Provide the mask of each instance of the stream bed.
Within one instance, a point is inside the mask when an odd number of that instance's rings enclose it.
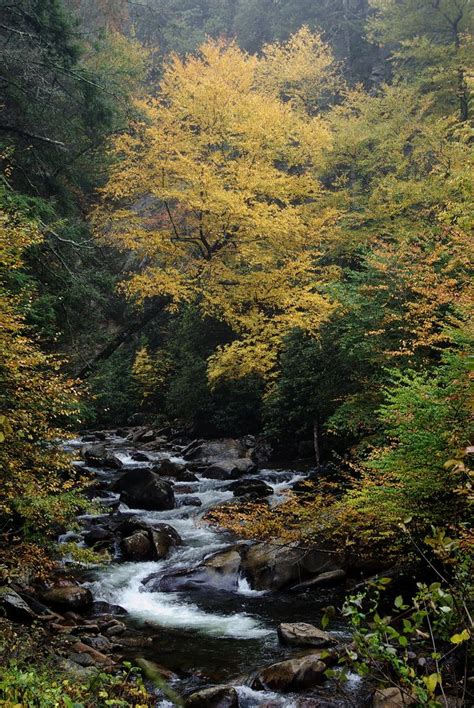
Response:
[[[184,484],[183,505],[164,511],[149,511],[129,507],[119,500],[119,493],[107,490],[108,482],[113,482],[129,469],[147,467],[164,459],[186,464],[176,449],[145,451],[149,461],[137,462],[133,457],[141,448],[116,435],[108,434],[105,442],[120,461],[121,469],[86,466],[88,470],[93,470],[101,487],[101,502],[112,504],[115,512],[131,515],[150,525],[164,523],[171,525],[181,536],[182,544],[173,548],[164,560],[133,562],[123,560],[117,546],[113,563],[99,568],[83,570],[80,579],[92,592],[95,600],[121,606],[128,612],[123,621],[139,636],[146,639],[141,646],[123,649],[123,654],[132,660],[141,657],[154,661],[174,674],[170,682],[177,694],[186,695],[203,687],[219,684],[230,684],[237,689],[240,708],[255,706],[297,708],[305,706],[365,706],[363,684],[357,676],[351,674],[343,688],[334,681],[327,681],[321,686],[301,694],[282,694],[253,690],[244,684],[253,671],[268,665],[306,652],[279,644],[276,629],[281,622],[306,622],[319,627],[323,608],[329,604],[340,605],[344,596],[344,588],[320,588],[301,593],[258,591],[252,589],[247,579],[240,577],[234,592],[209,588],[176,592],[144,591],[143,581],[152,574],[158,576],[195,568],[208,556],[235,543],[235,538],[208,525],[202,518],[210,508],[234,498],[228,480],[209,479],[197,473],[197,480]],[[307,475],[308,469],[263,469],[251,475],[252,479],[261,479],[273,488],[270,504],[280,504],[286,491]],[[110,511],[100,515],[80,517],[84,528],[110,517]],[[350,638],[344,625],[336,623],[330,630],[338,640],[346,641]],[[68,448],[76,452],[83,444],[80,439],[68,442]],[[164,708],[172,705],[166,698],[157,696],[157,706]],[[175,494],[178,501],[180,484],[175,483]],[[87,463],[81,461],[74,464],[83,468]],[[186,505],[186,499],[193,499],[192,505]],[[69,533],[60,540],[69,540]],[[202,506],[195,506],[198,498]]]

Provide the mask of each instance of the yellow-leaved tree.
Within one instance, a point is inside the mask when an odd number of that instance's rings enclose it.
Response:
[[[273,369],[283,337],[295,327],[314,334],[333,308],[321,289],[323,278],[333,277],[329,269],[322,274],[317,267],[318,250],[334,229],[338,217],[335,209],[328,205],[317,175],[323,152],[330,145],[330,134],[324,120],[298,109],[270,86],[280,56],[283,68],[286,54],[280,45],[272,52],[268,46],[262,59],[243,53],[233,42],[207,41],[196,55],[183,59],[173,55],[166,66],[158,97],[139,104],[144,117],[131,133],[115,138],[112,149],[115,159],[108,183],[103,190],[103,201],[95,217],[97,229],[109,242],[136,253],[142,266],[139,273],[132,275],[125,285],[128,295],[142,302],[147,298],[162,297],[174,308],[187,301],[197,304],[203,313],[227,322],[236,334],[236,340],[216,352],[210,361],[210,378],[241,377],[253,371],[267,377]],[[303,69],[307,71],[308,38],[305,34]],[[319,40],[313,39],[319,53],[329,51]]]
[[[68,455],[59,447],[58,442],[65,435],[62,425],[71,417],[77,424],[78,402],[74,381],[65,379],[60,374],[58,361],[41,351],[26,326],[18,298],[14,296],[8,286],[12,271],[20,268],[23,251],[42,237],[36,225],[19,214],[0,210],[0,482],[0,566],[26,573],[43,571],[46,559],[40,547],[76,514],[83,501],[76,491],[77,485]]]

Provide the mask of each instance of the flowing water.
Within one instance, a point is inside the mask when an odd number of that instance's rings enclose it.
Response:
[[[131,513],[150,523],[165,522],[173,526],[182,538],[183,544],[174,548],[165,560],[146,562],[122,562],[119,555],[110,566],[85,572],[83,579],[96,599],[122,606],[129,613],[125,621],[134,629],[150,638],[149,644],[129,652],[131,657],[141,656],[153,660],[177,674],[174,689],[183,694],[206,685],[230,683],[237,688],[241,708],[258,706],[294,708],[306,705],[330,706],[363,705],[354,700],[359,689],[358,677],[352,676],[344,691],[346,698],[332,685],[317,691],[318,703],[310,703],[299,697],[252,690],[244,685],[245,676],[263,666],[295,655],[295,651],[283,647],[278,643],[276,628],[283,621],[304,621],[319,625],[323,606],[341,602],[341,594],[334,589],[302,594],[258,592],[252,589],[245,578],[240,578],[236,592],[209,590],[178,592],[144,592],[142,582],[148,575],[192,568],[200,564],[206,556],[230,545],[236,539],[207,525],[202,518],[211,507],[233,498],[232,492],[226,490],[230,482],[210,479],[198,475],[198,481],[186,483],[187,493],[202,500],[202,507],[184,506],[172,510],[157,512],[131,509],[120,503],[119,511]],[[283,500],[285,492],[308,471],[264,469],[251,477],[265,480],[275,491],[269,502],[276,505]],[[140,446],[129,448],[123,439],[111,436],[107,441],[121,458],[123,470],[95,469],[98,479],[114,479],[129,468],[150,464],[133,460],[130,454]],[[169,452],[146,452],[152,461],[167,458],[184,464],[184,460]],[[348,633],[342,625],[334,629],[343,639]],[[164,708],[170,705],[164,698],[156,704]],[[73,449],[83,443],[74,440],[69,446]],[[108,491],[109,500],[119,496]]]

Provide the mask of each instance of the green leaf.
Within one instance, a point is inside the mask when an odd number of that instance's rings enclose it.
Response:
[[[399,609],[403,606],[403,598],[400,594],[399,596],[397,596],[394,602],[395,607]]]
[[[384,578],[380,578],[378,582],[383,586],[385,586],[391,583],[393,579],[385,577]]]

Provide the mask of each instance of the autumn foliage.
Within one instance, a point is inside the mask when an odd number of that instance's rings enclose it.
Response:
[[[0,293],[0,460],[1,477],[0,498],[0,518],[2,522],[2,561],[16,566],[22,562],[37,569],[44,564],[44,556],[30,541],[37,541],[41,544],[77,511],[81,503],[69,457],[59,448],[58,442],[65,437],[64,426],[69,419],[77,424],[78,404],[75,382],[61,377],[57,360],[41,351],[25,324],[19,300],[6,289],[6,281],[21,265],[24,250],[42,238],[37,224],[28,221],[22,215],[3,211],[0,214],[0,250],[2,263]],[[24,540],[25,534],[31,543],[18,547],[16,542]]]
[[[297,327],[314,334],[332,309],[330,299],[322,294],[320,284],[332,276],[331,270],[321,273],[316,261],[321,243],[338,219],[337,211],[325,203],[322,186],[315,173],[330,142],[329,130],[323,119],[300,110],[293,102],[281,98],[286,83],[276,82],[277,68],[285,63],[286,49],[268,47],[262,60],[244,53],[233,43],[210,41],[201,47],[198,55],[182,59],[172,55],[166,66],[158,97],[139,104],[144,117],[131,134],[119,136],[112,145],[116,162],[103,193],[104,203],[96,216],[96,226],[108,241],[137,253],[145,267],[125,284],[127,293],[138,300],[155,297],[168,297],[172,308],[186,302],[197,302],[202,312],[227,322],[238,335],[238,340],[216,352],[210,363],[210,378],[237,377],[256,371],[267,377],[274,367],[284,334]],[[302,79],[307,79],[309,47],[303,42],[302,47],[290,45],[289,52],[305,51]],[[332,63],[328,47],[313,38],[328,64]]]

